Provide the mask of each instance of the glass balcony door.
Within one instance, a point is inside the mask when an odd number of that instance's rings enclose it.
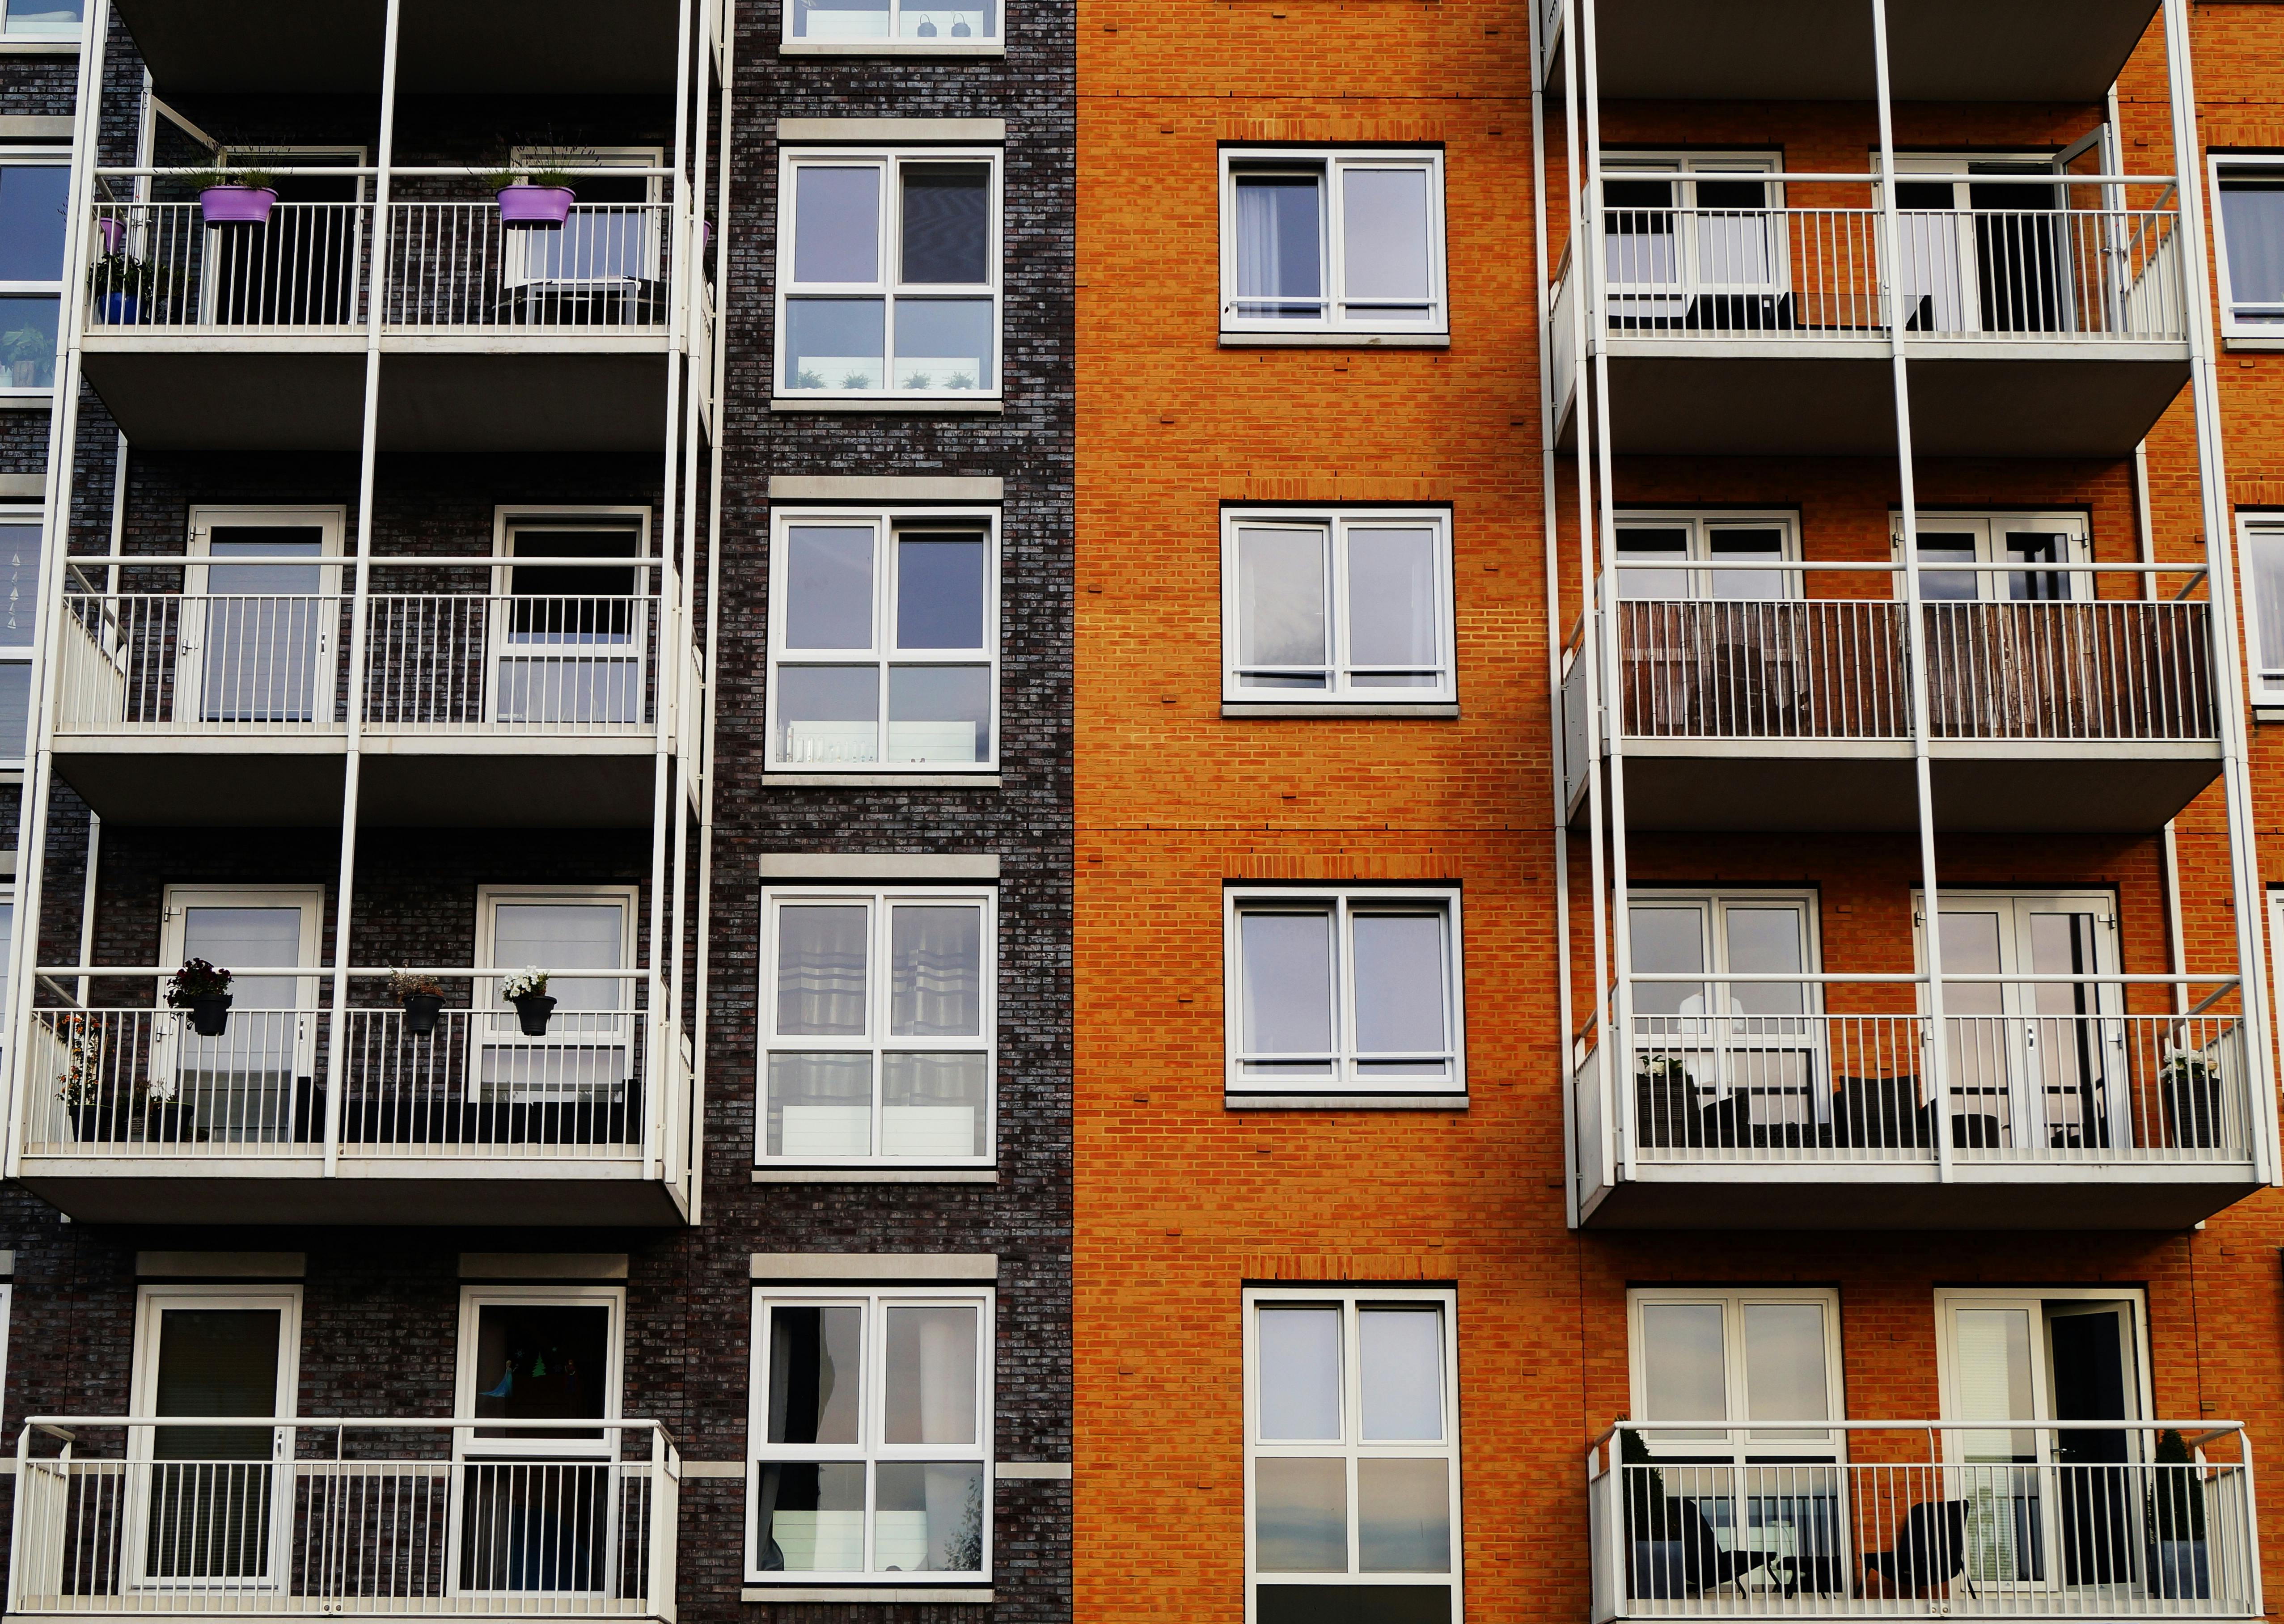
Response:
[[[195,957],[233,972],[228,1023],[220,1036],[201,1036],[192,1028],[190,1011],[163,1009],[154,1019],[150,1109],[129,1109],[129,1120],[141,1120],[146,1136],[190,1150],[226,1144],[280,1144],[309,1138],[318,1110],[309,1086],[316,1073],[317,978],[234,973],[240,967],[316,966],[325,899],[316,888],[168,887],[162,934],[167,961],[179,964]]]
[[[605,562],[638,558],[643,552],[643,529],[634,521],[565,519],[509,523],[502,544],[505,558],[574,561],[524,569],[505,565],[496,572],[501,583],[490,621],[490,723],[505,726],[575,727],[639,724],[645,713],[649,607],[638,591],[642,572],[632,565]]]
[[[1987,180],[1977,184],[1975,176],[2053,175],[2054,162],[2042,159],[1991,161],[1932,156],[1898,159],[1897,189],[1899,220],[1897,285],[1907,331],[1939,334],[2036,334],[2075,331],[2078,315],[2065,188]]]
[[[188,566],[176,641],[174,714],[178,724],[332,724],[339,638],[338,565],[341,521],[337,511],[262,510],[223,511],[207,510],[194,512],[190,554],[217,561]],[[164,635],[159,617],[145,615],[153,634]]]
[[[544,1036],[527,1035],[496,982],[480,995],[473,1071],[479,1132],[523,1141],[623,1142],[641,1130],[625,1112],[633,1094],[635,1026],[638,1019],[627,982],[615,978],[555,978],[546,990],[557,1001]],[[488,893],[481,902],[481,959],[504,968],[624,970],[631,962],[634,893],[536,890]],[[525,1113],[503,1107],[551,1107]]]

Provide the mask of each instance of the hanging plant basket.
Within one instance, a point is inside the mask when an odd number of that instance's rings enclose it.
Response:
[[[197,1035],[211,1038],[223,1036],[227,1031],[229,1014],[233,1000],[227,993],[198,995],[191,999],[188,1005],[192,1027]]]
[[[576,193],[569,187],[515,183],[497,190],[497,196],[503,225],[554,229],[565,226]]]
[[[552,996],[543,993],[532,993],[517,996],[512,1001],[518,1011],[521,1034],[530,1037],[543,1037],[548,1034],[552,1011],[558,1001]]]
[[[401,1000],[406,1031],[415,1036],[429,1036],[435,1032],[443,1002],[440,994],[412,993],[404,995]]]
[[[206,224],[267,224],[278,196],[273,188],[236,185],[206,187],[199,194],[200,210]]]

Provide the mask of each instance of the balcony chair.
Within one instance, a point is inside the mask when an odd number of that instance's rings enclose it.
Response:
[[[1895,1596],[1923,1594],[1962,1576],[1966,1552],[1965,1518],[1967,1501],[1916,1503],[1910,1508],[1892,1550],[1885,1552],[1866,1552],[1863,1558],[1867,1580],[1875,1574]],[[1970,1597],[1980,1599],[1971,1577],[1967,1578]],[[1858,1597],[1866,1596],[1866,1585],[1858,1584]]]
[[[1661,1531],[1672,1537],[1662,1539],[1636,1538],[1631,1584],[1636,1595],[1644,1599],[1697,1598],[1706,1591],[1731,1584],[1772,1563],[1772,1551],[1725,1550],[1698,1499],[1677,1496],[1665,1499]]]

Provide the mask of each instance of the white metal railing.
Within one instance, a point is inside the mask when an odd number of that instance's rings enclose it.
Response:
[[[2159,209],[2056,209],[1902,211],[1897,217],[1897,293],[1906,332],[1930,338],[2186,340],[2186,319],[2175,212]],[[1828,339],[1883,333],[1890,323],[1883,290],[1882,211],[1867,207],[1735,209],[1615,207],[1604,210],[1605,310],[1610,332],[1711,338]]]
[[[278,202],[265,224],[207,225],[196,201],[94,204],[87,323],[93,332],[122,328],[354,329],[368,319],[365,282],[372,213],[370,205],[350,202]]]
[[[376,1420],[198,1417],[164,1419],[34,1417],[19,1436],[8,1612],[12,1614],[146,1615],[674,1618],[680,1456],[657,1423],[610,1421]]]
[[[659,598],[655,593],[600,596],[461,593],[373,593],[367,597],[368,643],[363,722],[373,730],[541,737],[645,734],[656,724]],[[341,731],[347,713],[349,596],[274,596],[67,592],[59,644],[57,728],[64,735],[162,730],[208,733],[315,734]]]
[[[503,226],[497,204],[487,201],[393,203],[383,318],[388,327],[418,329],[509,328],[542,330],[661,328],[666,325],[669,212],[666,204],[575,204],[566,225],[552,230]]]
[[[2254,1159],[2256,1124],[2241,1024],[2234,1015],[2106,1014],[2094,985],[1945,980],[1945,1100],[1940,1112],[1931,1097],[1930,1020],[1916,1013],[1818,1011],[1841,985],[1710,983],[1710,993],[1653,981],[1637,987],[1636,1003],[1660,1002],[1684,1013],[1637,1013],[1616,1114],[1638,1159],[1646,1162],[1934,1163],[1945,1139],[1954,1161],[2011,1164],[2242,1164]],[[1840,995],[1867,1003],[1902,988],[1850,988]],[[1978,1003],[2022,1005],[2023,1013],[1965,1013]],[[2096,1012],[2034,1012],[2057,1004]]]
[[[1909,660],[1904,604],[1880,599],[1731,601],[1635,599],[1618,604],[1622,725],[1630,738],[1723,739],[1897,739],[1910,737]],[[1924,604],[1932,736],[1957,739],[2210,740],[2218,737],[2210,666],[2209,605],[2203,602],[2134,600],[1943,602]]]
[[[2250,1442],[2236,1422],[2044,1422],[1992,1419],[1873,1423],[1813,1418],[1729,1428],[1701,1423],[1622,1423],[1587,1448],[1592,1617],[1792,1619],[1959,1614],[2116,1619],[2259,1617],[2263,1609]]]

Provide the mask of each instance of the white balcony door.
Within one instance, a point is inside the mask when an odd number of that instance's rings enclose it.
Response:
[[[240,1292],[212,1287],[145,1287],[140,1301],[132,1414],[141,1417],[185,1417],[184,1425],[130,1429],[128,1549],[121,1553],[122,1578],[133,1588],[245,1594],[283,1591],[290,1565],[292,1428],[197,1425],[193,1417],[289,1417],[295,1408],[300,1300],[299,1288]]]
[[[188,566],[176,654],[175,715],[178,724],[332,724],[336,679],[339,566],[323,561],[339,556],[342,525],[340,510],[196,510],[192,515],[189,552],[217,562]],[[224,563],[233,558],[262,562]]]
[[[2082,515],[2052,514],[1972,516],[1922,511],[1915,523],[1922,600],[1998,602],[2090,601],[2094,596],[2092,576],[2057,567],[2088,562],[2086,521]],[[1894,547],[1901,549],[1899,519],[1890,535]]]
[[[1897,289],[1907,331],[1937,334],[2022,334],[2072,331],[2077,301],[2064,187],[1975,180],[1976,176],[2059,174],[2054,159],[2038,156],[1998,160],[1925,154],[1897,159],[1898,253]]]
[[[2117,928],[2114,899],[2102,893],[1997,894],[1948,893],[1943,898],[1941,925],[1946,1060],[1955,1148],[2069,1152],[2129,1148],[2133,1136],[2117,986],[2094,979],[2117,971]],[[1925,901],[1914,894],[1914,920],[1921,964],[1925,957]],[[2022,985],[1994,979],[2013,975],[2085,979]]]
[[[161,935],[164,962],[178,964],[197,957],[233,972],[229,1024],[221,1037],[201,1037],[192,1029],[190,1012],[164,1008],[164,988],[158,988],[151,1075],[172,1080],[182,1139],[186,1145],[293,1142],[297,1136],[294,1118],[303,1080],[314,1077],[317,977],[239,973],[240,967],[317,966],[325,902],[321,888],[229,887],[168,887]],[[301,1124],[303,1139],[313,1124]]]
[[[554,978],[546,990],[557,1001],[548,1034],[536,1038],[521,1034],[517,1012],[493,981],[480,989],[473,1074],[479,1104],[609,1106],[630,1103],[634,1070],[636,1015],[629,984],[620,978]],[[480,895],[479,959],[502,968],[625,970],[633,961],[633,925],[637,899],[634,889],[502,888]]]
[[[504,559],[595,560],[524,568],[501,565],[491,619],[490,722],[496,725],[565,727],[637,724],[645,715],[649,606],[638,588],[645,572],[631,565],[606,562],[642,557],[645,528],[634,518],[530,518],[508,519],[501,527],[500,555]]]

